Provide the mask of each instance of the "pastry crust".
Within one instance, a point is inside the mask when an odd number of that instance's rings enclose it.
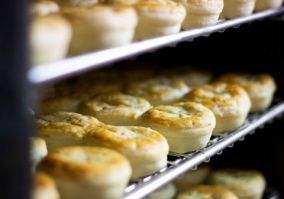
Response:
[[[249,96],[252,103],[251,110],[249,111],[253,112],[258,111],[262,111],[269,107],[273,99],[274,94],[276,90],[276,84],[274,80],[270,75],[266,74],[248,75],[250,74],[227,74],[222,76],[219,80],[227,83],[234,84],[238,85],[245,89]]]
[[[130,162],[133,171],[132,178],[142,177],[153,173],[163,168],[167,165],[167,156],[169,147],[167,142],[165,138],[159,133],[149,128],[139,127],[129,127],[104,125],[96,128],[91,131],[85,136],[84,143],[86,145],[100,146],[110,148],[118,151],[126,157]]]
[[[78,93],[68,94],[64,94],[56,95],[58,94],[48,96],[41,101],[40,108],[40,112],[43,114],[47,114],[61,111],[70,112],[76,112],[78,111],[78,107],[81,102],[82,101],[87,98],[86,94],[82,94],[77,92]]]
[[[209,177],[208,182],[212,184],[215,184],[227,187],[229,189],[235,193],[239,198],[252,199],[261,199],[266,185],[266,182],[264,177],[260,172],[252,170],[243,170],[227,169],[223,169],[225,170],[221,170],[213,172]]]
[[[137,119],[146,111],[151,108],[150,103],[146,100],[142,98],[124,94],[120,93],[112,93],[110,94],[100,95],[91,99],[84,101],[81,106],[81,112],[85,114],[93,116],[105,123],[108,124],[123,126],[123,125],[128,126],[135,126],[137,123]]]
[[[253,11],[255,7],[256,0],[224,0],[224,8],[221,14],[222,18],[230,18],[228,19],[236,18],[244,16],[248,16],[248,15],[252,14]]]
[[[257,11],[261,11],[273,8],[276,8],[281,7],[282,3],[283,5],[283,0],[256,0],[255,10]]]
[[[92,6],[97,4],[101,1],[99,0],[57,0],[58,3],[62,6],[69,6],[80,7],[78,6],[83,7]]]
[[[193,89],[189,94],[184,97],[183,101],[194,101],[202,104],[210,109],[214,114],[216,118],[216,126],[213,132],[214,134],[218,134],[234,130],[239,127],[244,123],[251,106],[251,102],[248,95],[244,89],[236,85],[231,85],[223,83],[217,83],[208,85],[198,88]]]
[[[224,4],[222,0],[180,0],[183,4],[186,9],[187,14],[185,19],[182,25],[183,29],[191,29],[196,28],[213,25],[217,23],[219,16],[223,9]]]
[[[95,5],[96,6],[84,7],[65,7],[63,10],[64,15],[68,18],[72,26],[73,30],[73,37],[70,46],[69,54],[73,55],[90,52],[101,49],[124,45],[130,43],[132,40],[137,22],[137,18],[136,13],[134,9],[128,6]]]
[[[187,199],[204,198],[202,197],[209,199],[223,198],[226,199],[238,199],[238,197],[232,192],[230,190],[220,186],[199,185],[198,185],[184,192],[179,194],[177,197],[177,199]]]
[[[47,142],[48,151],[52,151],[58,148],[66,146],[77,145],[83,145],[83,138],[86,133],[91,130],[97,125],[104,125],[95,118],[88,116],[84,116],[80,114],[69,112],[56,112],[56,113],[45,115],[41,115],[37,120],[37,127],[39,132],[39,136],[43,138]]]
[[[32,193],[32,199],[58,199],[60,198],[59,195],[56,185],[52,178],[49,177],[49,176],[42,172],[38,172],[34,175],[34,179]]]
[[[67,199],[88,198],[92,197],[101,198],[120,198],[122,195],[131,175],[131,168],[128,161],[123,156],[116,152],[105,148],[93,147],[84,147],[74,146],[72,147],[64,147],[48,154],[48,155],[41,164],[41,169],[50,174],[55,180],[62,198]]]
[[[168,0],[141,0],[137,2],[137,3],[133,5],[136,10],[139,19],[137,27],[135,31],[135,40],[141,40],[160,36],[174,34],[179,32],[181,28],[181,25],[185,17],[186,13],[185,9],[181,3]]]
[[[163,105],[152,108],[148,111],[143,114],[141,118],[141,125],[149,127],[156,130],[164,135],[167,139],[170,146],[170,151],[179,153],[183,153],[192,151],[200,149],[206,146],[210,139],[211,135],[216,123],[214,115],[209,109],[200,104],[191,102],[185,103],[180,103],[172,105]]]
[[[213,79],[213,75],[209,72],[205,71],[201,71],[195,70],[187,66],[181,66],[181,67],[166,69],[161,72],[161,74],[170,78],[176,79],[182,81],[187,84],[190,88],[202,86],[207,84]]]
[[[34,16],[32,19],[30,33],[30,40],[32,59],[32,63],[35,65],[41,64],[54,61],[59,60],[65,57],[68,49],[72,34],[71,26],[65,18],[58,14],[50,14],[52,15],[38,16]]]
[[[177,101],[185,95],[189,90],[189,88],[184,82],[164,77],[159,77],[161,78],[154,78],[141,82],[134,82],[130,84],[127,88],[127,92],[132,95],[142,97],[146,99],[154,106],[160,105],[163,104],[169,104]]]

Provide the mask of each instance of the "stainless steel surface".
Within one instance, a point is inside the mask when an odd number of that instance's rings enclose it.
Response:
[[[210,157],[216,154],[222,154],[222,150],[228,147],[232,147],[234,142],[245,140],[244,139],[247,134],[254,134],[255,129],[263,127],[265,123],[272,121],[276,117],[281,116],[284,112],[284,101],[277,103],[270,108],[266,111],[262,113],[257,113],[249,116],[246,122],[242,127],[235,131],[227,133],[221,136],[214,136],[210,141],[206,148],[192,153],[184,154],[170,154],[169,156],[168,167],[161,170],[153,175],[142,178],[131,184],[127,187],[125,191],[125,195],[124,199],[137,199],[142,198],[149,194],[185,172],[190,169],[196,169],[199,164],[203,162],[210,162]]]
[[[188,40],[188,41],[201,36],[207,36],[214,32],[220,32],[227,28],[239,26],[241,24],[247,23],[264,18],[272,16],[279,14],[284,13],[284,7],[281,8],[269,10],[262,12],[256,13],[246,17],[238,18],[237,19],[220,21],[217,25],[192,30],[188,31],[183,31],[177,34],[156,38],[134,43],[124,46],[100,51],[75,57],[65,59],[65,60],[39,66],[32,67],[28,73],[28,78],[32,84],[41,84],[53,81],[62,78],[86,71],[90,69],[98,68],[123,58],[128,57],[146,52],[172,44]]]

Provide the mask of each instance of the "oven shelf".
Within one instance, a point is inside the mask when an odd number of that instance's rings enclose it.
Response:
[[[106,65],[122,59],[154,50],[160,48],[167,46],[174,46],[178,43],[184,41],[190,41],[198,37],[208,36],[212,33],[217,32],[223,32],[226,28],[238,27],[242,24],[248,23],[276,15],[284,13],[284,7],[280,7],[282,8],[268,10],[266,11],[256,13],[249,16],[230,20],[226,20],[220,21],[217,25],[186,31],[182,31],[177,34],[147,40],[139,42],[135,42],[128,45],[104,50],[71,58],[67,58],[61,61],[33,67],[29,70],[28,75],[28,80],[33,84],[38,85],[51,82],[60,79],[81,73],[91,69],[102,67]]]
[[[157,189],[174,179],[188,170],[192,169],[193,170],[197,169],[198,165],[204,162],[209,162],[211,157],[217,154],[221,155],[223,150],[228,147],[233,147],[234,143],[238,141],[243,141],[246,135],[254,133],[257,128],[262,128],[265,124],[270,122],[277,117],[281,117],[284,112],[284,101],[279,100],[267,110],[261,113],[251,114],[246,121],[244,125],[237,130],[232,132],[228,132],[221,136],[213,136],[210,141],[206,148],[195,152],[183,154],[177,154],[171,153],[168,157],[168,166],[160,171],[150,176],[145,177],[133,182],[126,188],[125,193],[124,199],[133,199],[142,198]]]

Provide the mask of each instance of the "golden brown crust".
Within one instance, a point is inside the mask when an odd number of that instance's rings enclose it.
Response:
[[[75,6],[73,7],[77,6],[78,8],[78,6],[85,7],[94,5],[100,2],[100,0],[57,0],[58,3],[62,6]]]
[[[34,187],[37,189],[43,189],[56,188],[56,186],[54,182],[49,176],[42,172],[37,172],[34,176]]]
[[[274,80],[273,77],[268,74],[259,74],[255,75],[243,74],[227,74],[220,77],[219,80],[220,81],[241,86],[243,88],[251,95],[262,95],[266,93],[266,89],[272,90],[275,91],[276,89],[276,85]]]
[[[188,87],[185,83],[181,81],[163,77],[159,78],[155,78],[151,79],[141,82],[135,82],[129,85],[127,89],[127,92],[133,95],[143,97],[149,101],[152,105],[156,105],[165,104],[171,103],[179,99],[190,90],[189,89]]]
[[[243,111],[243,103],[250,107],[250,101],[246,92],[240,87],[236,85],[231,85],[223,83],[213,83],[215,84],[208,85],[198,88],[193,89],[191,92],[184,97],[185,102],[187,100],[194,101],[200,103],[204,105],[213,111],[215,115],[219,115],[221,116],[225,115],[228,117],[236,115],[246,111],[246,107]]]
[[[82,139],[85,134],[96,126],[99,125],[104,125],[95,118],[90,116],[85,116],[80,114],[69,112],[57,112],[52,114],[46,115],[41,115],[37,121],[37,126],[41,136],[50,136],[55,133],[64,134],[69,137],[71,136],[75,139]]]
[[[178,195],[177,199],[193,199],[201,197],[205,197],[209,199],[215,199],[219,198],[230,199],[238,199],[238,197],[232,192],[230,190],[220,186],[198,185],[200,186],[196,186]]]
[[[101,125],[101,121],[100,123],[96,118],[93,117],[80,114],[71,112],[56,112],[54,113],[45,115],[41,115],[39,118],[44,121],[50,124],[55,123],[53,124],[60,123],[64,123],[76,126],[81,127],[84,129],[88,129],[93,127],[94,126]]]
[[[188,66],[181,66],[173,68],[165,69],[159,73],[161,74],[171,78],[179,80],[184,82],[191,88],[199,86],[202,86],[207,84],[212,80],[213,74],[207,71],[203,71],[195,70],[191,68]]]
[[[105,126],[98,127],[91,131],[86,135],[86,139],[88,139],[88,142],[111,148],[118,150],[133,152],[137,151],[143,153],[143,151],[148,151],[152,148],[156,148],[167,143],[165,138],[159,133],[149,128],[139,127],[122,127],[107,125],[103,125]]]
[[[71,147],[67,147],[61,148],[51,153],[45,158],[41,164],[41,168],[49,172],[53,175],[58,176],[70,178],[75,178],[80,180],[96,178],[102,178],[118,170],[123,167],[130,167],[128,162],[123,156],[116,152],[105,148],[93,147],[84,147],[75,146]]]
[[[202,128],[212,126],[212,119],[215,120],[213,113],[207,108],[200,104],[192,102],[188,102],[184,103],[180,103],[172,105],[163,105],[152,108],[144,114],[142,116],[141,120],[147,122],[151,123],[154,125],[158,125],[166,127],[183,128]]]
[[[32,194],[32,198],[35,199],[59,199],[59,194],[56,187],[55,183],[49,176],[44,173],[40,172],[37,172],[34,176],[33,189]]]
[[[228,169],[224,169],[222,170],[218,170],[214,172],[211,173],[207,181],[211,184],[216,184],[221,185],[228,188],[234,192],[239,198],[261,198],[266,185],[266,182],[264,177],[260,172],[253,170],[244,170]]]
[[[124,94],[120,93],[111,93],[109,94],[104,94],[90,99],[83,102],[81,106],[81,111],[86,114],[91,115],[96,117],[103,122],[107,123],[120,125],[124,125],[123,122],[127,123],[127,119],[131,124],[131,121],[135,121],[139,117],[146,111],[151,107],[150,103],[146,100],[142,98]]]
[[[57,95],[55,92],[53,95],[48,96],[41,101],[41,103],[40,112],[45,114],[50,113],[61,111],[72,111],[76,112],[79,104],[81,103],[81,101],[88,97],[83,94],[84,93],[73,92],[75,93],[69,94],[69,93]]]

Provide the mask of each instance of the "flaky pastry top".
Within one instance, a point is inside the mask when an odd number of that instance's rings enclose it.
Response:
[[[146,123],[150,123],[153,125],[157,125],[165,127],[188,128],[202,128],[210,126],[215,126],[215,122],[216,123],[214,114],[207,108],[199,103],[190,102],[180,103],[170,105],[163,105],[151,108],[150,110],[143,114],[141,120]]]
[[[214,83],[214,84],[203,86],[204,87],[195,88],[183,98],[183,101],[194,101],[200,103],[204,105],[214,112],[215,115],[224,116],[224,115],[229,116],[234,116],[243,113],[243,111],[247,111],[247,107],[251,107],[251,102],[248,95],[244,89],[239,86],[222,83]]]
[[[130,177],[131,169],[129,163],[123,156],[116,152],[109,149],[98,147],[85,147],[73,146],[71,147],[66,147],[55,150],[57,151],[52,152],[45,158],[41,164],[41,168],[49,172],[54,176],[58,176],[81,180],[87,179],[92,180],[101,180],[105,177],[109,178],[110,175],[117,175],[119,178],[120,172],[124,173],[126,172]]]
[[[114,116],[118,116],[119,117],[120,115],[125,116],[136,119],[137,118],[151,107],[150,103],[146,100],[142,98],[120,93],[112,93],[108,94],[103,94],[90,99],[83,102],[81,107],[83,112],[87,114],[95,116],[99,114],[100,115],[108,115],[110,114]]]
[[[198,198],[215,199],[220,199],[218,198],[227,199],[238,199],[238,197],[232,192],[228,189],[221,186],[207,185],[200,185],[193,187],[186,191],[180,194],[177,198],[178,199],[194,199]]]
[[[164,77],[159,77],[161,78],[155,78],[151,79],[141,82],[135,82],[129,85],[127,89],[127,92],[133,95],[140,96],[146,98],[151,104],[155,105],[166,104],[171,103],[179,99],[189,91],[189,87],[183,82],[179,80],[172,79]]]
[[[220,77],[218,81],[239,85],[240,86],[246,90],[250,96],[263,96],[267,95],[267,92],[275,92],[276,88],[276,84],[274,80],[270,75],[266,74],[235,74],[231,73],[233,74],[226,74]]]

